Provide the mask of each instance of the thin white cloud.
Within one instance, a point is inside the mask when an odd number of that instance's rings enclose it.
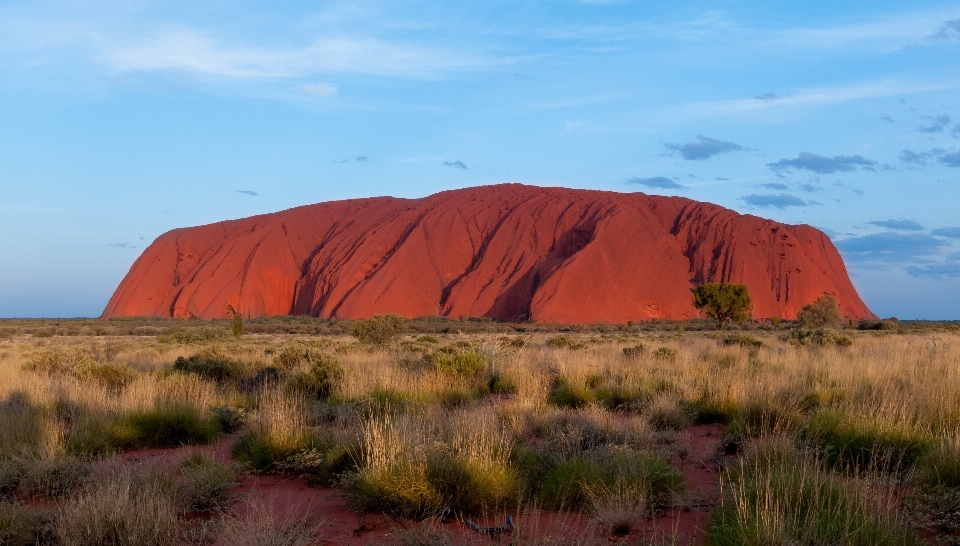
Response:
[[[958,88],[960,84],[943,82],[914,82],[899,80],[883,80],[879,81],[825,88],[817,88],[802,90],[787,96],[772,98],[750,98],[716,101],[707,101],[684,105],[679,111],[693,114],[708,115],[720,115],[744,113],[780,107],[797,107],[825,105],[863,99],[902,95]]]
[[[317,83],[313,84],[304,84],[297,87],[302,92],[309,95],[319,97],[327,97],[335,95],[339,92],[338,88],[332,84],[328,83]]]
[[[441,50],[386,42],[373,39],[321,38],[303,47],[269,48],[226,45],[197,30],[170,27],[145,40],[130,44],[110,44],[105,46],[101,59],[108,67],[119,72],[139,72],[180,71],[207,76],[248,79],[266,79],[304,77],[322,73],[356,73],[398,77],[431,78],[445,71],[471,69],[491,65],[495,61],[477,56],[453,53]]]

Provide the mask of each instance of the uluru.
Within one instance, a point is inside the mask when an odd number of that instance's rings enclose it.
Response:
[[[699,317],[690,290],[705,281],[746,283],[754,302],[753,317],[794,319],[800,309],[825,293],[834,294],[845,317],[852,319],[875,318],[855,291],[839,253],[824,232],[810,226],[784,224],[681,197],[503,184],[447,191],[418,199],[379,197],[320,203],[257,216],[170,231],[157,238],[137,259],[107,304],[102,317],[147,316],[212,319],[240,313],[245,317],[294,314],[351,319],[391,312],[404,316],[490,317],[503,320],[573,323],[619,322]]]

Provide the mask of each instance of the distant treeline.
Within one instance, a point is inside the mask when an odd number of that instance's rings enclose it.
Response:
[[[189,342],[215,339],[231,335],[231,319],[207,321],[196,319],[164,319],[152,317],[126,317],[105,320],[85,318],[67,319],[0,319],[0,338],[29,334],[36,337],[71,336],[155,336],[161,341]],[[443,317],[421,317],[405,320],[408,333],[425,334],[462,333],[469,334],[529,333],[548,332],[619,333],[695,331],[716,331],[716,322],[710,319],[658,320],[621,324],[569,324],[525,322],[519,323],[480,317],[458,319]],[[244,334],[350,335],[353,320],[327,319],[299,315],[262,317],[245,321]],[[903,331],[930,330],[960,330],[960,321],[900,321],[890,319],[881,321],[864,321],[848,324],[847,328],[865,330]],[[729,329],[742,331],[788,329],[795,327],[797,323],[781,320],[776,326],[769,320],[756,320],[740,325],[732,325]]]

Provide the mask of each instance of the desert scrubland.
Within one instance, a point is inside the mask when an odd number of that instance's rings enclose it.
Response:
[[[515,326],[491,322],[427,321],[403,323],[395,337],[374,328],[353,337],[351,324],[290,320],[247,324],[241,337],[232,336],[229,322],[169,321],[4,321],[0,331],[0,544],[172,545],[177,544],[410,544],[480,543],[547,544],[802,544],[891,545],[960,543],[960,328],[951,324],[876,323],[833,330],[809,330],[787,322],[716,331],[709,321],[589,327]],[[340,516],[312,506],[283,507],[268,494],[243,486],[254,480],[290,481],[305,491],[320,491],[347,507]]]

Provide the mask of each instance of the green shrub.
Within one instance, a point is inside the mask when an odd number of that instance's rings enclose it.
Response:
[[[858,323],[857,328],[859,330],[874,330],[878,331],[891,330],[895,330],[899,328],[898,324],[891,320],[863,320]]]
[[[491,374],[488,384],[489,393],[504,395],[516,394],[518,392],[518,388],[513,378],[508,375],[503,375],[498,372]]]
[[[582,408],[596,401],[596,394],[590,389],[583,385],[574,384],[564,380],[559,382],[550,392],[547,399],[548,403],[552,404],[558,407],[575,408],[573,409]]]
[[[78,380],[94,382],[109,391],[114,392],[122,391],[135,377],[135,373],[126,364],[120,363],[87,363],[79,365],[76,369],[75,374]]]
[[[179,534],[177,484],[169,474],[156,468],[134,468],[122,467],[113,471],[89,489],[71,497],[56,508],[54,519],[54,534],[59,544],[94,546],[173,546],[179,544]]]
[[[67,453],[80,456],[97,456],[111,454],[117,449],[114,439],[114,428],[111,421],[106,418],[90,417],[73,424],[64,440],[64,446]]]
[[[785,439],[761,441],[752,455],[726,472],[723,477],[725,498],[711,516],[708,531],[708,543],[718,546],[767,546],[773,544],[843,544],[849,546],[903,546],[920,544],[916,538],[889,507],[883,507],[877,500],[877,491],[864,488],[824,470],[815,463],[804,458]]]
[[[760,349],[763,345],[762,341],[752,336],[745,334],[738,334],[740,335],[728,336],[720,339],[719,344],[727,346],[737,345],[743,348],[750,349]]]
[[[643,488],[649,506],[654,507],[668,504],[684,489],[682,473],[659,456],[623,446],[606,446],[577,457],[557,462],[543,475],[538,497],[546,507],[557,509],[588,509],[592,492],[618,485],[629,488]]]
[[[353,323],[351,334],[355,337],[362,343],[368,343],[381,345],[388,342],[401,333],[406,330],[406,324],[402,317],[394,314],[388,315],[375,315],[365,320],[358,320]]]
[[[238,436],[237,441],[231,448],[231,453],[237,461],[249,464],[254,470],[262,472],[278,472],[282,463],[290,457],[298,453],[314,449],[325,451],[328,447],[322,440],[309,431],[304,430],[291,437],[281,437],[265,432],[252,431]]]
[[[283,370],[288,370],[296,368],[302,365],[311,365],[320,360],[331,357],[321,351],[318,347],[312,346],[299,342],[293,342],[283,346],[275,356],[273,362],[274,366]]]
[[[32,333],[32,337],[37,338],[46,338],[53,337],[54,333],[53,328],[38,328]]]
[[[231,358],[223,347],[214,345],[199,352],[189,357],[177,357],[172,369],[182,373],[195,374],[207,379],[222,382],[239,379],[245,366],[240,362]]]
[[[428,335],[424,335],[417,338],[416,341],[420,343],[424,343],[435,344],[439,343],[439,340],[435,337]]]
[[[895,430],[885,430],[866,422],[861,422],[851,416],[835,412],[825,412],[812,416],[801,432],[801,436],[804,441],[822,449],[826,462],[832,466],[847,470],[877,470],[891,472],[898,472],[912,467],[919,458],[929,451],[931,447],[928,440],[917,435]]]
[[[319,442],[317,446],[298,451],[278,462],[275,467],[277,473],[305,479],[309,485],[316,487],[330,487],[336,485],[341,475],[356,471],[356,462],[353,455],[359,452],[359,446],[355,440],[351,442]]]
[[[386,513],[398,516],[419,519],[436,513],[444,506],[444,500],[426,475],[425,467],[398,465],[391,468],[377,469],[348,475],[344,480],[345,487],[357,513]]]
[[[335,358],[329,355],[318,355],[312,359],[312,364],[308,371],[300,372],[292,376],[287,383],[287,390],[320,400],[327,399],[333,392],[343,377],[343,369]]]
[[[487,369],[488,364],[485,358],[473,350],[461,351],[451,348],[445,348],[433,352],[426,358],[433,369],[439,372],[451,375],[465,377],[475,377]]]
[[[241,430],[246,420],[246,411],[244,408],[232,406],[217,406],[210,409],[211,413],[216,421],[221,432],[228,434],[232,434]]]
[[[804,327],[813,329],[820,328],[837,328],[842,326],[845,321],[840,310],[839,305],[835,296],[831,294],[823,294],[814,302],[803,307],[798,313],[797,319]]]
[[[236,483],[237,475],[232,468],[201,453],[194,453],[185,458],[181,463],[180,470],[185,478],[183,485],[183,499],[185,511],[208,513],[221,511],[228,506],[229,500],[226,491]]]
[[[43,350],[36,354],[23,366],[25,370],[51,375],[73,374],[79,368],[92,366],[96,364],[91,354],[82,347],[75,346],[70,348],[54,347]]]
[[[674,361],[677,357],[679,353],[677,349],[668,347],[660,347],[653,352],[653,357],[658,360],[669,361]]]
[[[516,471],[508,464],[500,463],[490,463],[481,465],[461,455],[454,453],[447,449],[438,449],[431,452],[427,459],[427,477],[431,484],[454,511],[465,514],[476,514],[495,511],[504,507],[515,498],[518,484]]]
[[[557,348],[564,348],[574,350],[586,347],[584,343],[570,336],[564,335],[560,335],[549,338],[545,341],[545,345]]]
[[[110,433],[112,444],[121,448],[164,448],[209,443],[216,439],[220,432],[217,421],[212,415],[205,415],[193,406],[185,404],[169,402],[149,410],[141,410],[121,418],[113,424]]]
[[[19,479],[19,487],[24,491],[33,496],[47,498],[55,498],[67,495],[84,483],[90,474],[90,469],[85,462],[74,457],[67,456],[28,461],[22,464]]]
[[[803,346],[808,345],[818,346],[833,345],[840,347],[846,347],[852,344],[852,339],[838,331],[827,328],[799,328],[791,331],[781,337],[781,340],[790,342],[791,344]]]
[[[624,358],[631,359],[637,359],[642,356],[646,349],[644,345],[639,344],[634,346],[623,348],[622,351]]]

